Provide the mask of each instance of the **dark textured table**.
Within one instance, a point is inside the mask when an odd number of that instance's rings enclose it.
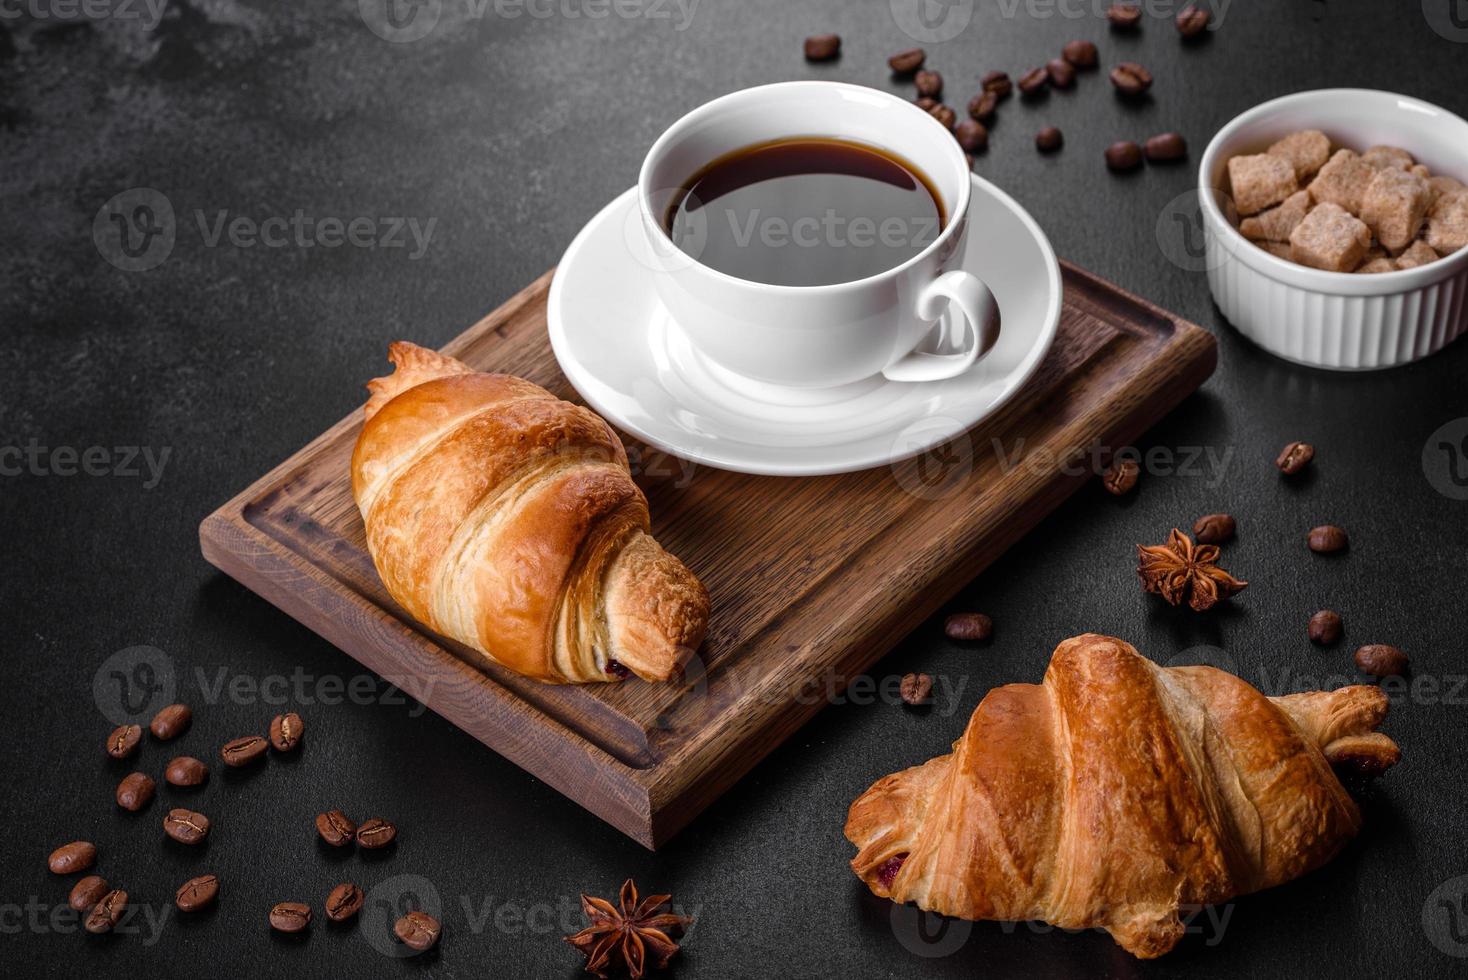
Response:
[[[4,167],[0,516],[7,546],[0,605],[8,680],[0,689],[7,813],[0,869],[0,962],[6,975],[576,976],[580,958],[559,937],[579,925],[578,892],[609,894],[629,875],[697,916],[677,976],[1132,976],[1461,975],[1468,962],[1468,875],[1462,747],[1468,734],[1464,592],[1468,510],[1432,433],[1468,413],[1468,344],[1396,371],[1350,377],[1295,367],[1261,353],[1223,323],[1179,242],[1157,234],[1159,213],[1193,184],[1192,164],[1110,177],[1100,155],[1111,140],[1179,129],[1197,155],[1216,128],[1255,102],[1300,89],[1347,84],[1400,90],[1467,113],[1468,15],[1461,0],[1229,3],[1214,37],[1185,48],[1167,18],[1149,17],[1137,37],[1114,36],[1088,2],[982,2],[957,38],[927,47],[960,106],[984,71],[1040,65],[1073,37],[1096,39],[1105,62],[1141,60],[1158,78],[1149,102],[1125,107],[1099,73],[1032,106],[1008,102],[977,169],[1027,205],[1062,255],[1216,331],[1222,353],[1218,374],[1138,445],[1161,450],[1133,496],[1118,501],[1091,483],[953,603],[992,614],[997,636],[977,651],[946,642],[936,620],[905,639],[872,671],[879,679],[922,669],[938,679],[939,704],[924,713],[870,698],[840,698],[662,851],[652,855],[361,669],[355,662],[205,564],[196,543],[201,517],[358,404],[393,337],[440,345],[552,265],[581,224],[633,181],[645,147],[686,109],[740,87],[793,78],[843,79],[906,93],[886,72],[885,56],[911,44],[886,1],[633,0],[614,9],[590,0],[493,4],[431,0],[393,29],[427,37],[389,42],[373,0],[280,4],[263,0],[172,0],[156,29],[142,0],[87,23],[63,0],[0,5],[0,154]],[[1331,865],[1292,884],[1198,915],[1182,947],[1160,962],[1137,963],[1101,934],[957,922],[940,927],[871,897],[847,869],[846,805],[877,777],[945,751],[989,687],[1038,679],[1057,641],[1088,629],[1119,635],[1161,662],[1220,662],[1270,693],[1348,682],[1359,642],[1392,641],[1412,655],[1412,686],[1395,688],[1388,725],[1405,761],[1362,798],[1367,828]],[[100,754],[125,676],[140,699],[150,674],[117,667],[133,655],[197,711],[192,730],[174,745],[145,744],[141,766],[156,775],[175,753],[215,759],[219,744],[293,708],[310,724],[302,754],[246,774],[222,771],[187,801],[216,822],[202,851],[166,843],[158,823],[181,793],[167,788],[138,816],[115,808],[112,788],[129,767]],[[1241,519],[1227,562],[1252,585],[1230,609],[1203,617],[1163,607],[1137,590],[1132,547],[1218,509]],[[86,936],[63,909],[70,881],[45,872],[46,853],[74,837],[99,843],[101,873],[127,889],[139,910],[128,935]],[[376,920],[290,939],[270,934],[264,911],[284,898],[314,903],[347,878],[373,891]],[[326,853],[313,838],[311,816],[331,807],[394,819],[402,834],[393,854]],[[436,953],[393,963],[381,916],[411,893],[441,908],[446,934]],[[155,235],[123,254],[99,208],[121,192],[153,208]],[[206,869],[224,881],[217,911],[186,921],[170,906],[176,884]],[[1312,476],[1286,484],[1271,466],[1276,450],[1295,437],[1319,447]],[[1346,641],[1324,652],[1306,641],[1305,619],[1323,605],[1345,615]],[[1351,530],[1351,552],[1326,560],[1304,549],[1305,530],[1326,521]],[[828,29],[846,37],[839,63],[806,65],[800,39]],[[1041,158],[1030,141],[1045,123],[1065,130],[1064,152]],[[333,246],[327,218],[360,219],[356,243]]]

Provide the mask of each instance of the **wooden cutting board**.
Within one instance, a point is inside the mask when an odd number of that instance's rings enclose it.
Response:
[[[550,686],[516,676],[416,623],[386,594],[375,573],[350,489],[348,463],[361,424],[359,411],[342,420],[206,519],[200,528],[202,551],[209,561],[489,746],[651,849],[670,838],[822,707],[828,683],[843,688],[1092,476],[1066,464],[1095,445],[1126,446],[1203,382],[1217,364],[1212,335],[1072,266],[1063,267],[1065,302],[1057,342],[1027,388],[996,416],[947,446],[897,466],[838,476],[795,479],[746,476],[700,467],[689,477],[678,461],[629,444],[661,544],[688,564],[709,588],[713,607],[708,637],[683,683]],[[576,401],[552,354],[545,326],[549,272],[443,349],[479,369],[517,374]]]

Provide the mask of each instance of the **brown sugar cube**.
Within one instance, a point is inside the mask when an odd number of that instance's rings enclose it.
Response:
[[[1418,235],[1432,202],[1430,187],[1426,180],[1403,169],[1386,168],[1377,171],[1363,197],[1360,217],[1372,230],[1380,243],[1389,250],[1399,251],[1407,247]]]
[[[1355,270],[1355,274],[1377,274],[1396,271],[1397,267],[1394,261],[1389,257],[1378,257],[1367,261]]]
[[[1414,165],[1415,161],[1411,154],[1401,148],[1383,145],[1378,145],[1370,148],[1361,155],[1361,160],[1369,166],[1378,169],[1384,169],[1389,168],[1407,171]]]
[[[1426,227],[1426,242],[1441,256],[1446,256],[1468,245],[1468,192],[1442,195],[1431,210]]]
[[[1439,257],[1436,252],[1426,241],[1420,239],[1415,241],[1400,255],[1395,259],[1395,268],[1400,269],[1406,269],[1413,268],[1436,261]]]
[[[1330,141],[1323,132],[1316,130],[1306,130],[1292,133],[1271,145],[1266,152],[1289,160],[1294,168],[1297,180],[1303,183],[1315,174],[1327,161],[1330,155]]]
[[[1265,154],[1236,156],[1230,159],[1227,166],[1234,202],[1240,215],[1253,215],[1283,201],[1299,189],[1292,164],[1282,157]]]
[[[1287,243],[1260,240],[1253,243],[1260,248],[1279,258],[1289,261],[1293,261],[1291,246]]]
[[[1313,201],[1317,204],[1335,204],[1354,214],[1359,212],[1366,188],[1376,174],[1376,170],[1363,162],[1354,151],[1343,149],[1336,152],[1324,166],[1308,187]]]
[[[1443,195],[1460,193],[1468,190],[1468,186],[1454,178],[1440,175],[1427,177],[1428,184],[1439,196]]]
[[[1287,242],[1295,227],[1304,219],[1311,206],[1309,192],[1302,190],[1292,195],[1279,205],[1255,216],[1243,219],[1239,227],[1242,234],[1250,240],[1264,240],[1278,242]]]
[[[1365,224],[1337,204],[1325,203],[1316,206],[1295,229],[1290,240],[1294,262],[1328,271],[1349,272],[1361,264],[1371,246],[1371,232]]]

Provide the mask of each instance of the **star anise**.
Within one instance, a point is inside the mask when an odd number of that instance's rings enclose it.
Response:
[[[663,969],[680,948],[673,936],[681,936],[683,929],[692,922],[692,918],[657,910],[669,903],[670,895],[652,895],[640,901],[634,881],[630,878],[621,885],[618,907],[603,899],[581,895],[583,911],[590,923],[585,929],[564,939],[587,957],[585,970],[605,980],[613,970],[623,972],[632,980],[639,980],[649,968]]]
[[[1219,548],[1213,545],[1195,545],[1189,537],[1178,529],[1173,529],[1167,544],[1155,546],[1137,546],[1139,559],[1138,572],[1144,591],[1160,595],[1174,607],[1186,600],[1193,610],[1202,612],[1243,590],[1249,583],[1235,578],[1218,566]]]

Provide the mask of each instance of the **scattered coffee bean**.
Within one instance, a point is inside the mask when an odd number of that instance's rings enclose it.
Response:
[[[116,759],[122,759],[131,756],[137,749],[140,743],[142,735],[142,729],[140,725],[132,724],[120,726],[112,731],[108,737],[106,745],[107,754]]]
[[[105,879],[95,875],[89,875],[76,882],[71,891],[68,899],[68,903],[72,909],[81,912],[87,911],[97,904],[108,892],[108,885]]]
[[[219,889],[218,877],[209,873],[188,880],[177,889],[175,896],[175,904],[181,911],[190,912],[202,909],[210,905],[216,900]]]
[[[1048,61],[1046,68],[1050,84],[1059,89],[1069,89],[1074,85],[1076,76],[1075,68],[1067,61],[1062,58],[1058,58]]]
[[[813,62],[821,62],[833,60],[839,57],[841,48],[841,38],[835,34],[822,34],[809,37],[804,41],[804,53],[806,60]]]
[[[1134,459],[1123,459],[1115,462],[1104,472],[1102,479],[1103,485],[1108,492],[1116,496],[1123,496],[1132,491],[1138,482],[1140,471],[1139,465]]]
[[[957,121],[957,116],[954,110],[944,104],[939,104],[928,110],[931,115],[947,128],[953,130]]]
[[[364,894],[361,888],[352,883],[341,883],[333,889],[326,900],[325,909],[327,918],[333,922],[343,922],[358,914],[364,903]]]
[[[993,625],[990,616],[980,613],[959,613],[948,616],[945,622],[945,635],[952,640],[971,642],[986,642],[992,635]]]
[[[891,56],[888,60],[889,66],[894,73],[901,75],[909,75],[919,70],[925,62],[925,52],[920,48],[913,48]]]
[[[157,713],[150,723],[150,730],[155,737],[161,740],[169,740],[181,734],[189,726],[192,716],[191,709],[185,704],[173,704],[164,708]]]
[[[1093,42],[1086,40],[1076,40],[1066,44],[1062,53],[1065,60],[1077,69],[1091,69],[1097,67],[1099,60],[1097,47]]]
[[[1049,83],[1049,72],[1044,66],[1026,71],[1019,79],[1017,84],[1022,96],[1029,98],[1035,97],[1045,91]]]
[[[1178,14],[1175,21],[1177,29],[1184,38],[1189,39],[1199,36],[1209,25],[1211,18],[1210,12],[1206,9],[1190,5]]]
[[[271,909],[268,917],[271,927],[278,931],[286,933],[298,933],[309,926],[312,916],[310,907],[304,903],[292,902],[280,902]]]
[[[1043,153],[1050,153],[1059,150],[1063,144],[1063,134],[1058,128],[1052,126],[1041,129],[1036,135],[1035,140],[1037,149]]]
[[[1313,446],[1299,441],[1293,441],[1285,446],[1277,458],[1275,464],[1285,475],[1294,475],[1300,472],[1312,462],[1315,452]]]
[[[923,70],[916,73],[914,80],[916,90],[920,96],[940,98],[944,85],[942,74],[931,70]]]
[[[361,847],[367,849],[383,848],[394,841],[397,833],[396,827],[391,823],[380,818],[370,818],[362,823],[356,830],[355,838]]]
[[[1136,143],[1129,141],[1119,141],[1111,145],[1105,152],[1105,158],[1108,168],[1116,172],[1124,172],[1134,170],[1141,165],[1143,157],[1141,149]]]
[[[437,943],[441,930],[439,921],[426,913],[416,910],[397,920],[394,926],[394,932],[398,939],[411,949],[420,952],[428,950]]]
[[[915,706],[929,703],[932,687],[932,680],[929,675],[921,673],[908,673],[902,679],[900,685],[900,696],[906,704]]]
[[[115,798],[118,805],[124,809],[133,812],[143,809],[153,798],[155,791],[155,781],[143,772],[133,772],[123,778],[115,791]]]
[[[1311,530],[1308,537],[1308,545],[1311,550],[1317,553],[1336,553],[1348,547],[1348,535],[1342,528],[1330,525],[1323,525]]]
[[[299,744],[304,731],[304,723],[298,714],[293,712],[275,716],[272,721],[269,730],[269,740],[277,752],[288,752],[294,750]]]
[[[1131,3],[1116,3],[1111,5],[1107,11],[1107,17],[1112,27],[1119,30],[1133,30],[1139,25],[1142,14],[1141,7]]]
[[[269,742],[263,736],[253,735],[235,739],[225,744],[221,750],[221,756],[226,765],[233,767],[242,767],[256,761],[264,756],[269,746]]]
[[[1231,515],[1220,513],[1205,516],[1198,519],[1193,526],[1194,537],[1198,544],[1218,545],[1232,539],[1236,532],[1236,521]]]
[[[975,157],[969,153],[965,153],[966,166],[971,170],[974,168],[976,161]]]
[[[355,823],[338,810],[320,813],[316,818],[316,827],[321,838],[328,844],[335,847],[344,846],[352,842],[358,829]]]
[[[197,844],[207,837],[210,827],[210,820],[202,814],[182,808],[176,808],[169,811],[163,822],[163,826],[167,835],[174,840],[186,844]]]
[[[1355,654],[1355,663],[1360,670],[1377,677],[1397,676],[1405,673],[1409,663],[1407,655],[1396,647],[1384,644],[1372,644],[1360,647]]]
[[[1310,618],[1308,629],[1309,640],[1319,645],[1327,646],[1335,644],[1341,637],[1343,630],[1342,618],[1336,612],[1329,610],[1320,610]]]
[[[1112,83],[1120,94],[1131,97],[1143,94],[1151,87],[1153,80],[1151,73],[1142,65],[1132,62],[1123,62],[1112,69],[1109,76]]]
[[[1174,162],[1185,158],[1187,154],[1186,143],[1182,136],[1174,132],[1170,132],[1156,135],[1147,139],[1144,145],[1144,152],[1147,160],[1156,163]]]
[[[967,153],[971,154],[981,152],[987,148],[988,142],[988,131],[982,123],[972,119],[966,119],[956,125],[955,134],[959,143]]]
[[[85,841],[76,841],[61,846],[52,852],[48,860],[48,867],[52,873],[64,875],[79,872],[90,868],[96,860],[97,850],[92,843]]]
[[[118,889],[113,889],[106,894],[94,905],[84,921],[84,927],[87,932],[94,934],[106,933],[118,924],[126,910],[128,897],[125,891]]]
[[[981,90],[994,94],[998,100],[1002,101],[1012,93],[1012,83],[1007,73],[1002,71],[991,71],[983,76],[981,80]]]
[[[969,103],[968,110],[970,117],[986,124],[992,121],[997,111],[998,96],[991,92],[982,92],[974,97]]]
[[[914,104],[925,111],[930,113],[941,104],[938,101],[938,100],[926,97],[921,97],[914,100]]]
[[[208,767],[199,760],[192,757],[184,756],[173,759],[169,764],[165,773],[165,779],[171,785],[181,787],[189,787],[201,785],[208,779]]]

